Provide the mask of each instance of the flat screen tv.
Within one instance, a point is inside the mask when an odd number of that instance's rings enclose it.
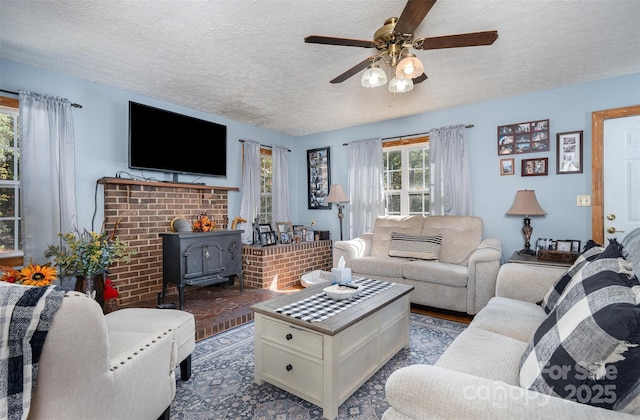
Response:
[[[205,176],[226,177],[226,126],[208,121],[130,101],[129,106],[129,168],[135,169],[160,171],[174,174],[173,180],[177,182],[177,174],[188,174]]]

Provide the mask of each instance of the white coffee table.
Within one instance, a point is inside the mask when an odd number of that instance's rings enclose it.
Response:
[[[322,292],[326,284],[319,284],[294,293],[275,298],[252,306],[255,316],[255,362],[254,381],[258,384],[268,382],[322,408],[324,418],[336,419],[339,406],[402,348],[409,345],[409,319],[410,307],[409,294],[414,288],[410,286],[396,284],[320,322],[309,322],[280,313],[276,309]]]

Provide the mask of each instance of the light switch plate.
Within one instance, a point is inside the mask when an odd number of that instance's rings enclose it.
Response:
[[[591,206],[591,196],[589,195],[578,195],[577,198],[577,206],[584,206],[588,207]]]

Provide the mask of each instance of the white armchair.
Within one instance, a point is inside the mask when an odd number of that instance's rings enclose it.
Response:
[[[46,338],[40,359],[28,418],[53,420],[88,419],[143,419],[168,418],[170,405],[175,395],[176,344],[171,333],[161,328],[151,333],[146,333],[109,330],[100,306],[85,295],[77,292],[68,292],[56,314]]]

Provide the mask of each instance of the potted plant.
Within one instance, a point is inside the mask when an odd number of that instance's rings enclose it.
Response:
[[[111,235],[104,231],[100,232],[76,229],[70,232],[59,235],[65,243],[58,245],[49,245],[44,254],[47,257],[54,257],[55,264],[59,267],[61,274],[77,277],[75,290],[83,291],[93,297],[102,305],[104,301],[104,274],[112,263],[118,260],[129,262],[131,257],[136,251],[127,244],[115,236],[115,230]]]

